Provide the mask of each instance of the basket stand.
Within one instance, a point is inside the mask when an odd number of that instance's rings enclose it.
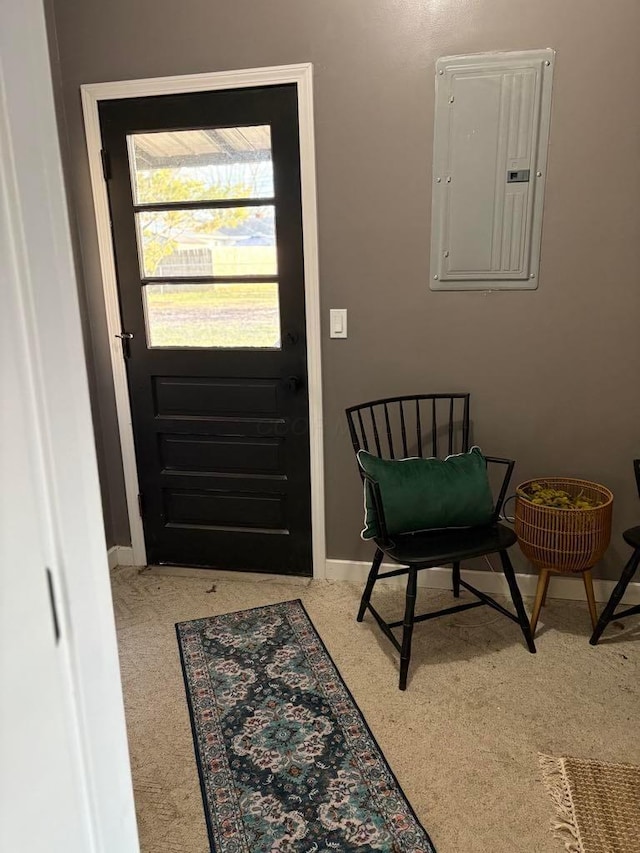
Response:
[[[551,568],[540,568],[530,625],[532,634],[535,635],[536,628],[541,609],[545,605],[550,578],[552,573],[559,574],[565,574],[567,573],[558,572]],[[590,616],[594,630],[598,621],[598,616],[592,580],[591,568],[587,568],[581,572],[583,579]]]
[[[521,550],[539,573],[537,588],[530,625],[534,635],[541,609],[545,602],[551,573],[575,576],[582,573],[591,620],[594,630],[598,620],[591,571],[604,554],[610,541],[613,497],[611,491],[601,484],[581,479],[560,477],[548,477],[522,483],[516,489],[515,514],[515,530]],[[542,481],[550,488],[565,491],[572,497],[583,495],[595,505],[572,509],[534,504],[529,498],[531,485]]]

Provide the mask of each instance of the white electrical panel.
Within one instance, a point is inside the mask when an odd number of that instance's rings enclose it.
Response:
[[[439,58],[436,64],[436,94],[433,178],[431,259],[431,289],[439,290],[535,289],[538,279],[551,98],[554,50],[540,50]]]

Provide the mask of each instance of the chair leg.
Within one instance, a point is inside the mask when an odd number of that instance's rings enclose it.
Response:
[[[503,550],[499,552],[503,571],[509,585],[512,601],[515,608],[519,623],[528,648],[531,653],[535,653],[536,649],[531,629],[522,598],[516,579],[514,570],[507,552]]]
[[[614,613],[622,598],[640,563],[640,547],[634,551],[634,552],[623,570],[622,574],[610,597],[608,602],[603,610],[593,633],[590,639],[590,644],[595,646],[598,642],[605,628],[614,616]]]
[[[452,582],[453,580],[453,594],[455,598],[459,598],[460,594],[460,562],[454,562],[453,565]]]
[[[404,619],[400,666],[399,690],[406,690],[407,677],[411,654],[411,649],[417,586],[417,569],[410,567],[406,591],[406,599]]]
[[[362,622],[367,608],[369,604],[373,588],[377,579],[380,566],[383,558],[383,552],[379,547],[376,551],[361,600],[357,618],[357,622]]]
[[[593,631],[596,628],[598,620],[597,608],[596,605],[591,570],[588,569],[583,572],[583,579],[590,615]]]
[[[536,628],[541,608],[544,604],[548,587],[551,572],[547,569],[540,569],[535,598],[530,624],[532,635],[535,635]]]

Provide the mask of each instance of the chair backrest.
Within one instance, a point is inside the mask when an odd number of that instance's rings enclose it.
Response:
[[[634,471],[637,487],[639,498],[640,496],[640,459],[634,459],[633,461]]]
[[[455,394],[425,394],[375,400],[345,409],[354,452],[364,449],[380,457],[389,459],[432,456],[439,457],[469,451],[469,393]]]

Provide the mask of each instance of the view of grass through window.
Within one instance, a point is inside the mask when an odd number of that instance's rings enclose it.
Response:
[[[153,347],[193,347],[278,348],[280,344],[280,325],[277,283],[234,283],[230,284],[174,285],[148,285],[144,287],[149,338],[149,345]]]

